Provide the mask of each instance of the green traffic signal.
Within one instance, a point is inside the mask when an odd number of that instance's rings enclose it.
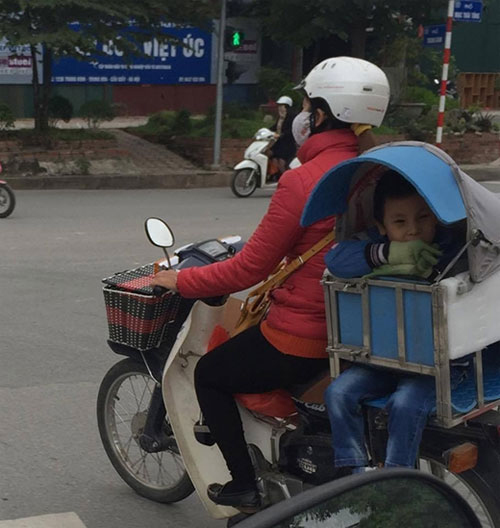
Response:
[[[244,41],[244,33],[240,30],[232,28],[228,28],[226,32],[225,39],[225,50],[228,51],[234,50],[239,48],[243,45]]]
[[[233,47],[237,47],[241,46],[242,40],[242,36],[240,32],[238,31],[234,31],[232,35],[232,45]]]

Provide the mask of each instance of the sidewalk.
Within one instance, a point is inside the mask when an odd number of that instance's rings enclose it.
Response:
[[[130,155],[125,159],[102,160],[93,160],[88,175],[74,174],[59,174],[28,176],[6,176],[10,185],[15,189],[117,189],[140,188],[174,188],[219,187],[229,186],[232,172],[228,167],[220,170],[204,170],[161,145],[151,143],[131,134],[126,133],[122,129],[131,126],[138,126],[146,123],[148,117],[141,116],[119,117],[109,122],[104,122],[101,126],[114,134],[118,143],[118,150],[127,151]],[[460,166],[464,171],[478,181],[500,181],[500,158],[489,164],[467,165]],[[61,122],[60,128],[87,128],[84,120],[76,118],[67,123]],[[15,128],[33,128],[33,119],[18,119]]]
[[[101,127],[116,135],[118,150],[130,153],[125,159],[93,160],[88,174],[41,174],[30,176],[6,176],[10,185],[15,189],[59,189],[63,188],[80,189],[117,189],[140,188],[184,188],[229,186],[232,171],[226,168],[219,170],[204,170],[184,158],[169,150],[163,145],[155,144],[121,130],[130,126],[138,126],[146,123],[148,117],[137,116],[133,117],[119,117],[109,122],[104,122]],[[75,118],[68,123],[57,124],[61,128],[87,128],[84,119]],[[14,126],[19,129],[33,127],[33,119],[18,119]],[[49,164],[41,162],[41,166]]]

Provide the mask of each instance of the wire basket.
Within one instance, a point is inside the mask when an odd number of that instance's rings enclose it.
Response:
[[[175,319],[181,303],[181,297],[173,292],[168,292],[160,297],[153,296],[152,289],[149,284],[153,276],[153,264],[122,272],[102,280],[105,285],[103,289],[108,325],[110,341],[126,345],[141,351],[145,351],[158,347],[165,338],[170,323]]]

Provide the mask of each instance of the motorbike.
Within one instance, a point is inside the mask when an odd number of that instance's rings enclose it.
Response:
[[[16,203],[15,195],[13,191],[6,181],[0,179],[0,218],[4,218],[9,216],[13,211],[15,207]],[[0,173],[3,171],[2,166],[0,163]]]
[[[231,189],[235,196],[242,198],[251,196],[257,188],[275,188],[280,175],[278,165],[270,160],[268,153],[276,139],[274,132],[266,128],[260,128],[254,136],[254,140],[246,149],[244,155],[244,160],[235,165],[231,183]],[[288,167],[293,168],[300,165],[300,162],[295,158]]]
[[[456,99],[458,96],[458,94],[455,82],[448,80],[446,82],[446,89],[445,93],[446,97],[447,97],[451,99]],[[440,79],[434,78],[433,81],[436,86],[438,95],[441,93],[441,85],[442,81]]]
[[[444,480],[467,499],[484,526],[500,527],[500,425],[500,393],[490,393],[485,378],[500,379],[500,363],[492,371],[481,350],[500,341],[500,331],[493,311],[478,310],[476,296],[483,299],[500,287],[500,273],[492,273],[484,282],[472,283],[466,276],[445,278],[431,285],[408,280],[362,279],[340,283],[326,274],[323,280],[327,313],[330,370],[306,385],[258,395],[236,395],[249,452],[254,465],[263,508],[346,474],[334,467],[330,426],[323,398],[324,387],[337,375],[342,362],[360,362],[435,376],[437,389],[436,412],[423,433],[417,467]],[[98,428],[104,448],[119,476],[140,495],[165,504],[180,501],[196,491],[208,514],[233,526],[247,515],[233,508],[214,504],[205,493],[209,484],[231,479],[224,461],[200,412],[192,378],[197,360],[228,337],[240,314],[241,300],[231,296],[208,299],[184,299],[176,293],[150,289],[149,282],[158,266],[177,268],[205,265],[232,257],[244,244],[238,237],[202,241],[182,247],[171,258],[166,248],[174,246],[173,232],[158,218],[147,219],[145,228],[151,242],[165,251],[165,257],[159,262],[109,277],[103,280],[111,351],[126,357],[109,369],[100,386],[97,402]],[[336,229],[338,239],[346,235],[372,201],[359,198],[353,190],[370,189],[365,180],[381,166],[414,171],[426,163],[434,186],[436,171],[451,171],[452,161],[442,162],[439,149],[410,144],[410,152],[383,158],[387,148],[402,148],[395,144],[376,148],[336,167],[320,181],[306,206],[302,220],[306,226],[323,215],[340,214]],[[387,417],[382,400],[363,404],[367,448],[373,468],[383,465],[387,435]],[[474,354],[466,379],[467,396],[457,394],[451,382],[448,355]],[[464,216],[466,208],[451,174],[446,174],[447,188],[437,185],[445,218],[452,206]],[[467,249],[498,255],[486,242],[498,226],[490,221],[481,230],[482,238],[469,240]],[[377,337],[370,333],[370,314],[394,325]],[[377,340],[392,335],[398,348],[382,358]],[[487,268],[472,260],[470,274],[474,281]],[[482,189],[480,203],[497,207],[497,198],[486,196]],[[425,358],[415,357],[414,340],[426,350]],[[416,148],[423,150],[425,160],[414,156]],[[353,167],[359,170],[349,186],[346,177],[352,177]],[[428,155],[441,162],[431,166]],[[384,287],[394,288],[394,294],[386,294]],[[419,183],[428,189],[431,180]],[[471,392],[477,394],[466,404]]]

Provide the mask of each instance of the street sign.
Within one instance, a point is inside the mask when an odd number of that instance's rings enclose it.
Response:
[[[440,25],[425,26],[423,32],[423,45],[431,47],[440,47],[444,45],[445,40],[446,28],[446,24]]]
[[[454,7],[454,11],[453,20],[459,22],[481,22],[481,18],[483,5],[481,1],[456,1]]]

